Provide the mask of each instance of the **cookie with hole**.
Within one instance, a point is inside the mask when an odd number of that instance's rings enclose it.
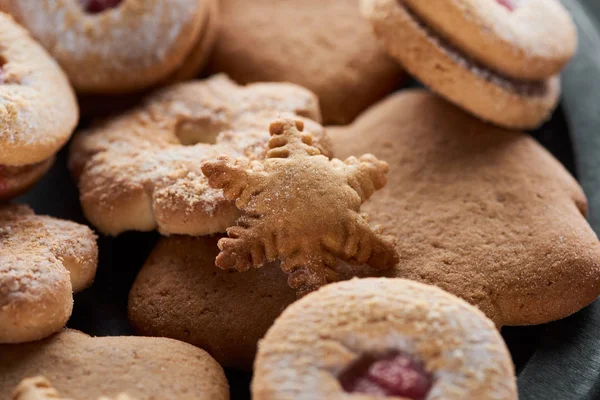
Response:
[[[38,39],[63,68],[77,92],[83,94],[118,94],[138,92],[166,82],[188,79],[198,74],[206,62],[216,35],[218,23],[218,0],[177,0],[173,1],[155,0],[144,1],[134,0],[3,0],[1,9],[11,14]]]
[[[369,152],[388,163],[390,170],[386,187],[362,206],[372,223],[380,225],[384,234],[397,236],[396,249],[401,260],[389,276],[411,279],[437,286],[479,307],[497,326],[541,324],[568,316],[589,304],[600,294],[600,242],[586,220],[587,204],[586,197],[577,182],[556,159],[530,136],[485,124],[442,99],[421,90],[411,90],[398,93],[374,106],[348,127],[328,129],[336,156],[344,157]]]
[[[22,379],[43,375],[62,396],[71,399],[97,399],[107,396],[121,400],[120,394],[124,393],[136,400],[166,399],[183,400],[202,399],[229,400],[229,388],[224,372],[217,362],[204,351],[188,344],[165,338],[148,338],[131,336],[103,337],[92,337],[78,331],[67,329],[40,341],[22,344],[0,345],[2,360],[0,364],[0,391],[6,399]]]
[[[47,171],[53,163],[55,155],[71,136],[79,117],[79,113],[75,96],[63,71],[44,49],[21,27],[8,15],[0,12],[0,89],[4,101],[0,111],[0,118],[3,122],[0,131],[0,194],[0,200],[6,200],[23,193],[37,182]]]
[[[367,278],[332,284],[321,288],[288,307],[275,322],[259,345],[252,384],[252,398],[257,400],[328,399],[365,399],[401,398],[408,400],[457,400],[470,399],[493,400],[514,400],[518,399],[514,369],[507,347],[491,321],[475,307],[460,299],[435,287],[403,279]]]
[[[573,56],[577,47],[577,33],[568,13],[558,0],[493,0],[479,1],[473,0],[429,1],[405,0],[361,0],[361,9],[364,16],[371,22],[374,32],[389,53],[410,73],[436,92],[482,119],[504,127],[516,129],[534,129],[548,119],[558,102],[560,91],[559,73]]]
[[[0,205],[0,343],[18,343],[39,340],[63,328],[71,315],[73,304],[73,292],[79,292],[91,285],[96,272],[98,253],[95,236],[88,227],[72,222],[34,214],[29,207],[21,205]]]
[[[222,25],[209,65],[209,71],[226,73],[239,83],[246,83],[267,81],[295,83],[311,90],[319,97],[325,123],[332,124],[345,124],[350,122],[363,110],[395,89],[404,76],[399,66],[388,56],[372,34],[369,24],[361,17],[356,0],[330,0],[325,3],[318,0],[287,0],[274,3],[270,0],[221,0]]]
[[[163,234],[204,235],[223,231],[232,224],[240,213],[233,203],[225,199],[220,190],[210,188],[201,170],[202,161],[215,159],[220,155],[261,159],[265,157],[269,135],[268,128],[271,121],[279,116],[291,115],[300,118],[315,138],[315,145],[325,154],[330,155],[330,144],[321,125],[318,102],[314,94],[296,85],[280,83],[265,83],[240,86],[221,74],[205,80],[174,85],[152,94],[137,108],[119,116],[102,121],[77,135],[71,147],[70,168],[77,180],[84,214],[104,234],[115,235],[128,230],[148,231],[158,229]]]

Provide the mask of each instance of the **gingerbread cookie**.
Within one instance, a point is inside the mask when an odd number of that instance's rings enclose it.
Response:
[[[31,378],[27,378],[20,382],[16,389],[13,391],[12,400],[70,400],[62,397],[45,377],[41,376]],[[120,394],[113,398],[116,400],[135,400],[125,394]],[[97,400],[111,400],[111,399],[103,396]]]
[[[142,400],[159,399],[188,400],[196,399],[229,400],[228,384],[222,369],[215,360],[204,351],[188,344],[165,338],[113,337],[94,338],[75,330],[65,330],[41,341],[17,345],[0,345],[0,393],[9,395],[23,378],[41,375],[47,377],[62,396],[74,399],[96,399],[102,396],[116,397],[125,392],[131,399]]]
[[[0,200],[17,196],[34,184],[51,166],[55,154],[71,136],[78,119],[78,109],[74,94],[64,74],[56,63],[41,46],[32,39],[27,31],[14,22],[10,16],[0,12],[0,88],[3,104],[0,110],[1,125],[0,134]]]
[[[241,159],[232,164],[225,155],[216,160],[203,163],[202,171],[208,178],[210,187],[221,189],[228,200],[235,200],[236,207],[243,212],[235,226],[227,229],[228,237],[219,241],[220,254],[216,259],[216,265],[225,269],[234,268],[241,272],[260,267],[267,261],[281,260],[281,267],[289,276],[288,284],[302,294],[338,279],[334,269],[339,259],[357,265],[367,264],[378,269],[391,268],[398,260],[392,238],[381,237],[369,224],[365,215],[360,214],[360,206],[386,183],[387,164],[367,153],[359,158],[350,157],[344,161],[326,158],[312,143],[312,135],[304,131],[304,124],[301,120],[281,119],[270,124],[270,139],[266,159],[249,163],[247,159]]]
[[[0,207],[0,343],[17,343],[41,339],[63,328],[71,314],[73,305],[73,292],[81,291],[91,284],[95,275],[98,253],[95,236],[88,227],[71,222],[35,215],[29,207],[13,205]]]
[[[148,88],[164,81],[186,79],[195,76],[205,63],[215,38],[216,22],[218,17],[216,0],[176,0],[167,2],[163,0],[40,0],[4,0],[3,9],[11,14],[32,33],[62,66],[77,91],[83,93],[109,94],[133,92]]]
[[[308,88],[318,95],[326,123],[344,124],[349,122],[364,109],[394,89],[401,77],[400,68],[392,61],[372,35],[369,25],[361,16],[356,0],[331,0],[325,3],[318,0],[290,0],[274,2],[270,0],[221,0],[222,25],[209,66],[214,72],[224,72],[240,83],[267,81],[292,82]]]
[[[333,284],[307,296],[286,309],[260,343],[256,361],[252,389],[253,400],[279,399],[379,399],[389,397],[416,400],[453,400],[476,399],[480,400],[517,399],[516,378],[508,349],[491,321],[476,308],[458,298],[435,287],[401,279],[369,278]]]
[[[370,152],[390,165],[387,187],[362,207],[374,223],[381,225],[384,233],[396,235],[400,262],[390,275],[436,285],[479,307],[499,326],[540,324],[570,315],[593,301],[600,293],[600,243],[585,219],[587,204],[581,188],[558,161],[529,136],[485,124],[425,91],[405,91],[391,97],[370,109],[351,126],[330,130],[336,155],[343,157]]]
[[[315,136],[317,145],[325,154],[329,154],[329,143],[321,126],[315,122],[320,120],[318,102],[312,93],[294,85],[273,83],[239,86],[220,74],[207,80],[174,85],[151,96],[138,108],[118,117],[107,120],[83,132],[76,137],[71,149],[70,167],[79,182],[80,198],[86,217],[103,233],[115,235],[127,230],[149,231],[158,228],[162,234],[203,235],[222,231],[233,224],[239,213],[233,204],[225,199],[220,190],[210,188],[199,167],[202,161],[216,159],[221,153],[234,157],[244,156],[254,160],[265,157],[269,123],[280,115],[290,114],[296,117],[303,117],[309,131]]]
[[[371,21],[375,33],[387,50],[405,68],[433,90],[482,119],[511,128],[535,128],[548,118],[558,102],[560,85],[557,75],[574,54],[577,44],[576,29],[567,12],[557,0],[461,0],[439,1],[404,0],[361,0],[362,13]]]
[[[138,333],[149,336],[164,336],[184,341],[207,350],[222,366],[250,370],[253,362],[257,343],[284,308],[296,300],[295,291],[288,286],[286,274],[275,264],[242,273],[222,270],[214,265],[215,258],[219,252],[217,245],[218,237],[205,237],[173,236],[159,241],[138,275],[129,295],[129,318]],[[336,268],[336,274],[342,279],[348,279],[353,276],[365,276],[371,270],[340,264]]]

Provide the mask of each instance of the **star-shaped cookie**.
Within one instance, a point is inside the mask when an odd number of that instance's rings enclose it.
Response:
[[[219,241],[220,253],[216,260],[217,266],[245,271],[253,267],[261,267],[266,261],[281,260],[281,267],[289,276],[288,283],[302,295],[338,278],[332,268],[339,259],[354,264],[368,264],[377,269],[385,269],[393,266],[398,260],[391,238],[379,235],[369,224],[365,216],[359,212],[361,204],[386,184],[387,164],[368,154],[359,158],[351,157],[343,161],[324,157],[312,143],[312,136],[304,131],[304,125],[300,120],[280,119],[270,125],[269,151],[265,160],[249,162],[241,158],[231,164],[226,156],[202,164],[202,171],[208,178],[211,187],[222,189],[226,198],[232,200],[243,213],[236,225],[227,229],[228,237]]]

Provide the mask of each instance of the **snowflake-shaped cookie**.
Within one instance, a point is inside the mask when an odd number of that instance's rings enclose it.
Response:
[[[227,229],[228,237],[219,241],[220,253],[215,262],[223,269],[233,268],[243,272],[252,267],[261,267],[266,261],[281,260],[281,268],[290,275],[288,283],[302,294],[338,279],[332,268],[340,259],[353,264],[368,264],[374,268],[383,269],[393,266],[399,260],[391,238],[381,236],[369,226],[366,217],[359,212],[360,206],[376,191],[386,185],[387,164],[368,154],[359,158],[351,157],[343,161],[336,159],[330,160],[312,145],[312,135],[303,132],[304,124],[298,120],[284,119],[270,124],[271,137],[266,160],[250,162],[241,158],[231,164],[226,156],[219,157],[217,161],[203,163],[202,170],[209,180],[210,187],[223,189],[225,197],[235,201],[236,206],[244,213],[235,226]]]

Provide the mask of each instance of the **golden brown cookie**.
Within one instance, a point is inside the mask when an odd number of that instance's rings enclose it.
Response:
[[[12,393],[12,400],[71,400],[62,397],[45,377],[41,376],[36,376],[38,377],[27,378],[21,381]],[[120,394],[114,397],[114,400],[135,400],[125,394]],[[103,396],[97,400],[111,400],[111,399]]]
[[[165,338],[113,337],[94,338],[75,330],[65,330],[41,341],[17,345],[0,345],[1,362],[0,367],[0,393],[8,397],[14,388],[26,377],[42,375],[49,379],[62,396],[75,399],[94,399],[104,396],[114,397],[124,393],[137,400],[165,399],[182,400],[208,399],[215,400],[229,400],[228,384],[222,369],[215,360],[204,351],[188,344]]]
[[[29,207],[14,205],[0,207],[0,343],[18,343],[41,339],[63,328],[71,315],[73,304],[73,292],[81,291],[91,284],[95,275],[98,253],[95,236],[88,227],[71,222],[35,215]]]
[[[83,93],[105,94],[135,92],[172,79],[178,80],[195,76],[204,65],[215,38],[216,0],[52,0],[3,0],[2,9],[10,13],[33,34],[62,66],[77,91]]]
[[[163,336],[185,341],[206,350],[223,366],[250,370],[254,359],[257,341],[262,338],[277,316],[296,299],[295,291],[288,286],[286,274],[275,264],[241,273],[223,270],[215,266],[214,262],[219,250],[217,246],[218,237],[205,237],[173,236],[159,241],[138,275],[129,295],[129,318],[138,333],[149,336]],[[336,267],[336,272],[341,279],[348,279],[353,276],[363,276],[370,271],[341,264]]]
[[[158,228],[162,234],[203,235],[222,231],[233,224],[239,213],[233,204],[225,199],[220,191],[210,188],[200,169],[202,161],[214,159],[223,154],[235,157],[243,156],[253,159],[265,158],[269,122],[281,115],[290,114],[295,117],[303,117],[309,131],[314,135],[318,146],[325,154],[329,154],[329,143],[322,128],[316,121],[320,121],[318,102],[312,93],[295,85],[272,83],[239,86],[224,76],[219,75],[209,79],[171,86],[152,95],[139,107],[122,115],[102,122],[76,136],[71,149],[70,168],[78,181],[82,206],[86,217],[103,233],[115,235],[128,230],[150,231]]]
[[[338,279],[334,268],[340,260],[356,265],[367,264],[376,269],[388,269],[398,261],[394,248],[393,239],[381,236],[369,224],[365,215],[360,213],[360,206],[386,183],[387,164],[367,153],[359,158],[350,157],[343,161],[326,157],[312,143],[312,134],[305,132],[302,120],[280,119],[270,124],[271,139],[268,144],[268,151],[264,160],[249,162],[245,157],[231,164],[226,155],[202,164],[202,171],[208,178],[210,187],[220,189],[228,200],[235,200],[235,205],[242,213],[235,226],[227,229],[228,238],[219,240],[220,253],[216,259],[216,265],[225,269],[234,268],[240,272],[262,267],[265,262],[281,261],[281,269],[289,274],[289,285],[302,294]]]
[[[209,66],[214,72],[224,72],[240,83],[268,81],[293,82],[311,90],[319,96],[325,123],[347,124],[364,109],[394,89],[401,77],[401,70],[385,53],[371,33],[370,25],[361,17],[356,0],[330,0],[325,3],[319,0],[221,0],[222,25]]]
[[[21,27],[8,15],[0,12],[0,95],[3,100],[0,110],[0,120],[2,124],[0,131],[0,199],[7,199],[22,193],[31,186],[45,173],[52,163],[55,154],[71,136],[78,119],[78,108],[74,94],[62,70],[41,46],[31,38],[28,32]]]
[[[468,0],[361,0],[362,13],[371,21],[375,33],[389,53],[408,71],[433,90],[482,119],[510,128],[527,129],[536,127],[549,118],[558,101],[560,91],[559,72],[574,54],[577,44],[576,29],[567,12],[557,0],[512,0],[507,2]]]
[[[435,287],[401,279],[369,278],[328,285],[289,306],[276,321],[259,345],[252,385],[252,397],[256,400],[336,399],[361,399],[365,400],[390,398],[410,400],[517,400],[516,380],[508,349],[491,321],[476,308],[458,298]]]
[[[443,100],[423,91],[403,91],[369,109],[350,127],[330,130],[337,156],[342,157],[369,152],[388,162],[390,169],[386,188],[362,207],[374,223],[381,225],[384,233],[396,235],[400,262],[391,275],[436,285],[476,305],[499,326],[540,324],[570,315],[590,303],[600,292],[600,243],[585,219],[587,203],[581,188],[558,161],[529,136],[488,125],[466,114]]]

